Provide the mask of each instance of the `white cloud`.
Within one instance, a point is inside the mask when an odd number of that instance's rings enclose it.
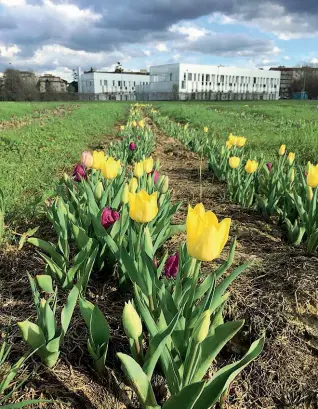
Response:
[[[282,58],[286,61],[289,61],[290,59],[290,57],[289,56],[285,56]]]
[[[159,51],[162,52],[168,52],[168,48],[167,48],[166,44],[162,43],[158,43],[160,44],[157,44],[155,48]]]
[[[188,41],[194,41],[201,37],[205,36],[208,32],[206,29],[198,27],[191,25],[172,25],[169,29],[170,32],[179,33],[185,35]]]
[[[318,64],[318,58],[312,58],[310,61],[311,64]]]
[[[21,49],[16,45],[4,46],[6,45],[0,45],[0,56],[4,58],[11,58],[13,57],[21,51]]]

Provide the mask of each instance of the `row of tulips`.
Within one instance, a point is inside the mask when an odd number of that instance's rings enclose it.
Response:
[[[21,239],[21,247],[25,241],[36,246],[46,263],[45,273],[34,277],[29,276],[37,317],[36,322],[26,321],[19,323],[21,333],[33,353],[37,354],[45,365],[52,368],[56,363],[77,303],[88,331],[87,347],[97,372],[104,373],[111,334],[108,323],[99,307],[87,299],[86,294],[92,270],[104,274],[110,271],[118,271],[118,286],[123,289],[128,287],[133,290],[133,300],[123,307],[123,327],[129,341],[130,354],[117,354],[129,382],[136,392],[142,408],[177,408],[208,409],[218,401],[225,399],[231,383],[241,370],[260,354],[264,343],[264,336],[254,342],[243,358],[222,368],[207,379],[206,374],[219,353],[243,326],[244,321],[224,322],[223,311],[229,296],[229,285],[248,267],[247,263],[231,270],[236,244],[235,239],[230,247],[229,256],[216,270],[205,276],[201,271],[201,263],[218,260],[228,240],[231,220],[225,219],[219,222],[215,214],[205,209],[202,203],[189,208],[185,225],[172,225],[172,218],[179,208],[181,203],[172,204],[167,176],[159,175],[159,163],[141,156],[133,165],[100,152],[83,153],[81,166],[84,172],[75,171],[72,177],[64,176],[57,187],[57,197],[47,212],[57,236],[57,245],[34,237],[35,230],[27,232]],[[159,365],[164,376],[171,396],[164,403],[158,402],[152,387],[152,375]],[[169,256],[163,252],[163,245],[171,236],[186,230],[186,243],[181,244],[177,253]],[[57,320],[57,295],[59,290],[68,292],[66,302]],[[127,123],[139,120],[145,107],[133,105]]]
[[[285,144],[278,149],[277,159],[272,163],[266,163],[263,157],[252,159],[248,158],[248,145],[246,137],[230,135],[225,143],[208,134],[207,128],[199,129],[190,129],[188,124],[182,125],[160,115],[159,110],[148,109],[149,114],[167,134],[178,139],[191,149],[200,155],[208,158],[209,166],[217,179],[226,182],[229,198],[245,207],[256,208],[264,217],[267,221],[274,215],[278,216],[278,223],[284,225],[288,240],[293,244],[298,245],[304,241],[308,251],[313,252],[318,250],[318,214],[316,210],[318,205],[318,166],[308,163],[306,167],[296,163],[296,155],[292,152],[287,152]]]

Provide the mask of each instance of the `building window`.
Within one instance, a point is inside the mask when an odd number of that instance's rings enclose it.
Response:
[[[185,81],[184,79],[181,83],[181,88],[184,89],[185,89]]]
[[[194,74],[194,81],[196,81],[196,74]]]
[[[200,74],[198,74],[198,81],[200,81]]]
[[[241,76],[241,84],[245,83],[244,82],[244,76]]]
[[[255,77],[253,77],[253,84],[256,84],[257,78]]]
[[[221,75],[220,78],[220,82],[223,83],[224,83],[224,75]]]
[[[100,84],[102,87],[102,80],[100,80]]]
[[[172,81],[172,78],[173,74],[171,73],[170,72],[169,77],[170,81]]]
[[[186,80],[186,73],[184,73],[184,80]]]
[[[115,81],[113,79],[113,86],[115,86]]]
[[[118,86],[121,86],[121,81],[118,81]]]
[[[136,84],[135,80],[133,84],[134,84],[135,87]]]
[[[108,86],[108,84],[107,80],[104,80],[104,85],[107,86]]]
[[[192,81],[192,73],[188,73],[188,81]]]

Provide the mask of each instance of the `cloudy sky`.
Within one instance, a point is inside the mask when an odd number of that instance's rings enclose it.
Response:
[[[276,65],[290,65],[304,63],[318,63],[318,0],[123,0],[0,0],[0,72],[10,65],[15,68],[34,71],[40,73],[49,72],[57,74],[70,81],[72,69],[80,66],[85,69],[92,67],[100,69],[112,68],[118,60],[127,69],[147,68],[151,65],[180,62],[247,67],[268,67]]]

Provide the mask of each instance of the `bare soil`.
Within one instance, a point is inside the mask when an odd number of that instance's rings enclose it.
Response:
[[[232,385],[229,397],[224,407],[234,409],[279,408],[318,409],[318,304],[317,300],[318,258],[305,253],[302,248],[291,247],[284,242],[281,230],[274,225],[267,224],[253,211],[243,209],[225,199],[225,186],[215,181],[203,160],[201,182],[199,176],[200,158],[173,139],[166,136],[154,127],[157,138],[157,144],[153,157],[160,158],[163,173],[168,175],[174,192],[173,199],[184,203],[176,219],[185,220],[188,203],[195,204],[200,201],[200,191],[205,207],[214,211],[219,218],[232,217],[231,238],[238,237],[238,243],[235,260],[236,265],[248,261],[252,263],[251,268],[233,283],[226,313],[228,319],[246,318],[245,326],[235,339],[222,353],[217,362],[218,368],[244,355],[252,341],[264,331],[266,332],[266,343],[264,351],[259,359],[250,365]],[[109,321],[112,335],[107,361],[108,369],[103,378],[93,371],[86,347],[87,332],[78,311],[76,311],[62,349],[61,357],[52,371],[44,367],[36,357],[29,359],[26,371],[30,376],[21,393],[13,395],[13,401],[43,397],[60,401],[53,404],[40,404],[38,408],[105,409],[139,408],[130,388],[126,386],[116,355],[117,351],[128,351],[128,344],[121,327],[121,314],[123,306],[129,295],[118,291],[116,279],[111,271],[104,271],[92,277],[88,298],[97,303]],[[26,350],[16,325],[21,320],[34,318],[34,310],[26,272],[34,274],[43,272],[44,264],[33,248],[27,246],[18,252],[16,244],[6,244],[0,251],[0,328],[9,332],[9,341],[13,343],[13,362]],[[45,238],[55,238],[49,223],[43,222],[39,235]],[[185,237],[182,233],[168,243],[167,247],[172,254]],[[205,273],[213,269],[213,265],[205,265]],[[228,246],[221,257],[227,255]],[[64,297],[60,290],[62,306]]]

